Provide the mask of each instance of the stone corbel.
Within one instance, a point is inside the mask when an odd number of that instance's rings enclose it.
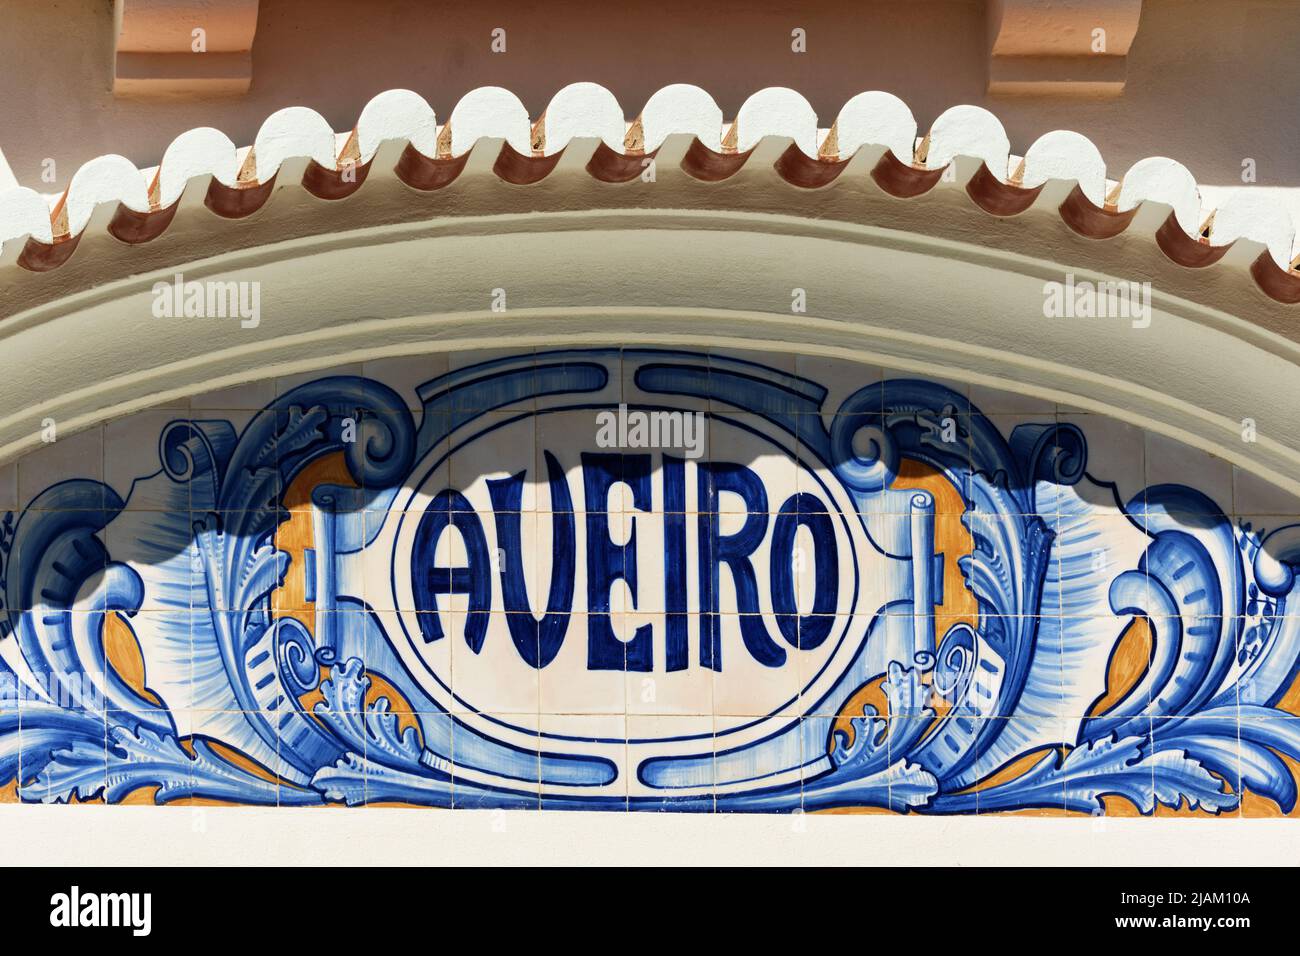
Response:
[[[251,85],[251,51],[257,24],[259,0],[115,0],[115,54],[114,93],[119,95],[200,94],[245,94]]]
[[[1080,95],[1118,95],[1123,91],[1127,70],[1127,55],[1138,28],[1143,0],[988,0],[987,12],[990,49],[989,92],[998,93],[1067,94]]]

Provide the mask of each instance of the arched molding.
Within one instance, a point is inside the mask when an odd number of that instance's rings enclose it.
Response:
[[[599,209],[487,213],[466,197],[464,214],[313,234],[181,259],[234,241],[238,230],[218,236],[178,234],[157,247],[151,268],[92,289],[75,291],[14,316],[1,326],[8,371],[0,387],[0,461],[38,447],[42,422],[52,417],[65,432],[222,386],[386,356],[488,348],[609,344],[718,346],[848,357],[894,370],[990,385],[1118,417],[1212,453],[1292,492],[1300,491],[1300,426],[1284,397],[1294,385],[1300,345],[1261,323],[1167,291],[1163,279],[1177,268],[1130,247],[1128,269],[1114,274],[951,236],[759,210]],[[1139,329],[1124,319],[1050,319],[1044,315],[1044,285],[1070,272],[1080,281],[1152,274],[1151,324]],[[179,273],[189,280],[260,283],[260,323],[250,330],[233,319],[155,318],[153,288]],[[1007,227],[1042,237],[1045,217],[1032,215]],[[791,312],[792,289],[807,292],[807,313]],[[302,208],[289,201],[274,211],[292,225]],[[506,311],[491,311],[493,289],[506,292]],[[1253,419],[1259,438],[1243,442],[1242,420]],[[570,193],[536,205],[573,204]],[[1041,245],[1044,253],[1063,250],[1058,241]],[[573,188],[591,188],[584,175]]]

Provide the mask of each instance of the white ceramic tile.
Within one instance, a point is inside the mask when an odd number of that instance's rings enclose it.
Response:
[[[104,428],[104,470],[106,485],[126,502],[127,509],[155,510],[166,505],[158,493],[141,488],[139,494],[131,497],[132,487],[135,482],[161,471],[160,449],[160,436],[169,424],[187,419],[184,414],[166,410],[150,410],[108,423]]]
[[[15,461],[0,465],[0,512],[16,510],[19,506],[18,489],[18,463]]]
[[[264,379],[248,383],[222,388],[192,396],[190,400],[190,407],[195,417],[200,417],[201,412],[228,409],[247,411],[258,411],[271,405],[277,396],[276,379]]]
[[[102,481],[104,476],[104,451],[103,428],[97,426],[79,432],[64,434],[60,431],[54,432],[55,438],[21,458],[18,463],[18,486],[20,502],[28,507],[36,496],[55,484],[76,479]],[[105,501],[101,493],[94,502],[94,507],[102,507]]]
[[[878,415],[833,416],[847,397],[880,381],[881,370],[859,362],[720,350],[676,356],[669,350],[571,350],[542,357],[505,351],[402,357],[336,370],[384,381],[410,406],[426,450],[394,493],[376,493],[356,515],[334,515],[335,564],[305,499],[273,541],[302,535],[281,582],[269,551],[238,540],[241,530],[270,527],[227,512],[205,560],[196,560],[189,500],[214,493],[156,473],[159,432],[182,413],[158,408],[58,442],[0,473],[0,511],[59,480],[104,478],[117,496],[136,486],[130,508],[101,530],[92,520],[31,517],[16,546],[0,533],[7,577],[34,607],[33,631],[51,654],[97,644],[95,607],[111,578],[139,611],[111,625],[113,664],[160,700],[184,732],[208,737],[290,777],[300,718],[274,713],[290,694],[311,705],[321,676],[349,687],[348,707],[372,707],[362,737],[337,744],[426,789],[412,801],[436,806],[679,810],[818,809],[826,792],[857,793],[862,809],[885,807],[894,795],[925,808],[1061,813],[1072,785],[1086,795],[1089,776],[1057,774],[1061,799],[1035,788],[969,789],[1030,754],[1075,746],[1100,700],[1126,692],[1113,655],[1126,630],[1130,658],[1143,627],[1189,646],[1242,632],[1256,654],[1287,643],[1264,640],[1295,612],[1271,600],[1228,610],[1229,626],[1208,633],[1198,612],[1220,582],[1219,566],[1250,559],[1204,515],[1190,515],[1159,538],[1141,527],[1142,490],[1150,482],[1192,485],[1261,534],[1300,521],[1292,499],[1222,462],[1104,416],[1062,411],[1006,390],[957,387],[918,412],[932,454],[946,413],[954,418],[952,476],[904,459],[888,490],[852,497],[831,464],[815,460],[828,428],[881,424]],[[1088,474],[1070,486],[1043,480],[966,512],[976,482],[962,476],[973,462],[1023,480],[1005,446],[1018,427],[1059,421],[1078,426],[1088,441]],[[707,600],[701,476],[724,464],[765,492],[761,508],[730,492],[718,496],[716,533],[724,546],[750,527],[757,537],[747,553],[718,559],[716,604]],[[619,432],[602,442],[598,413],[707,411],[697,458],[681,442]],[[306,374],[199,398],[195,419],[228,422],[234,440],[275,394],[316,379]],[[946,679],[1011,681],[1012,718],[995,720],[974,690],[957,701],[935,699],[931,654],[942,658]],[[833,753],[833,731],[872,705],[898,734],[845,755]],[[255,672],[257,720],[241,713],[212,624],[215,619]],[[473,397],[451,397],[433,424],[424,421],[415,389],[442,373],[488,383]],[[460,492],[467,507],[424,554],[413,546],[436,494]],[[1192,759],[1212,761],[1235,745],[1237,724],[1204,718],[1170,687],[1156,689],[1151,707],[1191,710],[1224,745]],[[416,601],[416,580],[439,571],[469,573],[486,593],[479,612],[463,587]],[[646,365],[669,367],[700,395],[684,398],[647,391]],[[534,397],[519,386],[540,375],[600,385],[600,390]],[[937,708],[927,739],[908,738],[904,719],[911,705]],[[350,799],[393,799],[361,765]],[[997,431],[974,447],[967,394]],[[815,397],[825,388],[825,408],[789,418],[800,393]],[[523,593],[506,608],[502,570],[517,570]],[[1008,672],[1015,647],[1034,649],[1027,676]],[[264,632],[267,610],[302,624],[280,624],[281,647]],[[1124,729],[1137,746],[1150,742],[1150,722]],[[282,651],[297,667],[301,688],[277,665]],[[1149,810],[1149,782],[1124,783]],[[592,578],[603,549],[613,556],[604,581]],[[486,558],[474,566],[466,539],[481,538]],[[370,687],[346,685],[355,658]],[[1166,721],[1166,743],[1195,749]],[[547,457],[555,459],[564,484],[551,485]],[[1251,686],[1261,702],[1286,688]],[[349,774],[347,759],[328,770],[340,782]],[[226,474],[228,497],[247,475]],[[304,789],[285,783],[282,796],[299,800]],[[49,528],[52,551],[32,552]],[[598,454],[615,473],[595,475]],[[518,503],[502,494],[518,479]],[[104,551],[123,567],[104,571]],[[306,631],[301,653],[287,642]]]
[[[1149,431],[1146,437],[1146,465],[1148,486],[1184,483],[1189,475],[1196,475],[1197,489],[1207,496],[1213,504],[1203,506],[1201,513],[1216,510],[1222,512],[1230,510],[1233,493],[1232,466],[1227,461]]]
[[[525,654],[536,655],[536,624],[521,614],[513,629],[506,613],[489,612],[480,647],[476,652],[465,638],[466,631],[475,625],[470,614],[454,614],[450,639],[454,690],[460,703],[457,709],[470,708],[476,711],[499,714],[539,714],[539,670],[523,658]],[[517,639],[525,644],[522,650],[516,643]],[[516,636],[514,628],[522,632]]]
[[[350,363],[330,368],[278,377],[274,381],[276,399],[287,397],[297,388],[325,378],[340,376],[361,376],[363,372],[363,363]]]
[[[1045,416],[1049,419],[1054,419],[1057,408],[1054,400],[1007,389],[972,383],[969,387],[969,398],[974,411],[988,415],[1011,414],[1031,416]]]
[[[574,613],[564,641],[555,659],[540,672],[541,712],[549,714],[586,714],[621,715],[626,713],[625,671],[618,665],[616,669],[592,670],[588,667],[590,635],[593,627],[601,628],[600,616]]]
[[[1239,467],[1233,466],[1234,497],[1234,512],[1239,515],[1251,515],[1269,513],[1287,513],[1300,516],[1300,498]]]
[[[449,369],[448,356],[444,353],[427,353],[372,360],[363,363],[361,373],[364,377],[385,384],[399,395],[405,407],[414,412],[421,411],[422,405],[416,390],[421,386],[430,383],[447,373]]]

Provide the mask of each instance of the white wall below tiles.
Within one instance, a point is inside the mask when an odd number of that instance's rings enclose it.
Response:
[[[454,811],[376,808],[337,813],[281,808],[183,808],[5,805],[0,806],[0,835],[11,858],[38,860],[44,865],[400,865],[680,865],[739,864],[908,866],[913,865],[1149,865],[1293,865],[1300,848],[1300,831],[1291,820],[1196,820],[925,817],[638,813]]]

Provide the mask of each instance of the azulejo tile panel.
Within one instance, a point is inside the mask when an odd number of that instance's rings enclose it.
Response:
[[[197,802],[690,811],[1120,814],[1283,814],[1296,809],[1300,619],[1294,612],[1300,517],[1241,518],[1197,488],[1198,468],[1184,468],[1183,484],[1144,482],[1154,463],[1130,460],[1123,448],[1160,457],[1168,443],[1118,440],[1107,420],[1000,401],[990,417],[951,386],[838,363],[787,361],[785,370],[738,356],[657,350],[580,350],[430,361],[431,376],[413,389],[410,359],[391,383],[349,372],[290,382],[255,416],[200,409],[120,420],[91,443],[113,464],[46,455],[19,463],[24,505],[0,523],[4,611],[0,653],[0,768],[8,800]],[[1124,476],[1096,473],[1089,460],[1124,464]]]

